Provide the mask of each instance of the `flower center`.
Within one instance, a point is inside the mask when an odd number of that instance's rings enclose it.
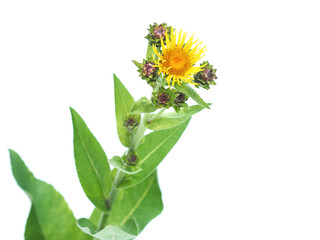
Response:
[[[160,39],[162,37],[164,37],[166,30],[162,25],[159,25],[159,26],[155,28],[153,34],[155,38],[159,38]]]
[[[158,98],[159,102],[161,105],[165,105],[168,101],[169,100],[169,96],[165,93],[162,93]]]
[[[190,58],[186,52],[182,49],[178,49],[174,48],[176,49],[171,49],[167,52],[164,54],[163,59],[165,60],[162,65],[166,68],[171,68],[167,71],[170,75],[183,76],[188,69],[192,66],[190,62]]]
[[[182,57],[178,56],[174,57],[171,59],[171,65],[176,69],[180,69],[184,67],[185,63],[184,59]]]

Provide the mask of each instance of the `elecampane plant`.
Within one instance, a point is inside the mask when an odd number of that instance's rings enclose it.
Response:
[[[76,220],[63,197],[50,185],[36,178],[30,171],[17,153],[10,149],[10,155],[13,174],[18,184],[27,194],[31,202],[31,207],[25,230],[25,240],[128,240],[135,239],[150,221],[160,214],[163,208],[161,193],[158,182],[157,167],[163,160],[178,141],[188,125],[192,116],[205,108],[210,109],[209,104],[204,101],[192,86],[209,90],[211,85],[215,85],[216,71],[208,61],[198,63],[204,56],[206,49],[199,40],[194,40],[194,34],[189,39],[182,29],[178,32],[173,28],[165,23],[160,24],[154,23],[148,30],[148,44],[146,58],[140,61],[133,61],[136,66],[141,77],[151,87],[150,96],[143,96],[136,101],[115,74],[114,79],[115,111],[117,127],[120,143],[128,149],[118,156],[108,158],[100,144],[76,110],[70,108],[72,118],[74,135],[74,155],[76,168],[81,186],[87,197],[93,203],[94,209],[90,217]],[[197,104],[189,106],[188,99],[193,99]],[[150,134],[145,134],[147,129],[151,130]]]

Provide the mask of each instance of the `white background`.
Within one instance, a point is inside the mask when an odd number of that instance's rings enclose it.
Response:
[[[73,157],[73,134],[69,106],[74,107],[82,116],[105,150],[109,158],[124,151],[117,137],[115,126],[112,73],[116,73],[136,99],[150,95],[150,88],[140,79],[131,59],[141,61],[145,54],[147,42],[145,37],[149,23],[164,21],[175,27],[193,33],[207,45],[206,58],[217,68],[218,84],[209,91],[199,91],[205,100],[213,103],[212,110],[206,110],[195,116],[184,135],[160,167],[160,181],[165,209],[162,214],[148,225],[137,240],[181,239],[228,240],[242,239],[249,240],[320,239],[320,117],[319,113],[320,63],[319,8],[318,1],[247,1],[67,1],[1,0],[0,5],[0,176],[1,192],[0,219],[1,239],[23,240],[24,227],[30,205],[28,198],[17,186],[11,172],[7,148],[16,150],[37,177],[54,185],[64,196],[77,218],[89,216],[92,206],[83,193],[77,178]]]

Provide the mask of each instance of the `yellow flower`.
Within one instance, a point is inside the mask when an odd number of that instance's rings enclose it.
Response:
[[[162,52],[161,55],[153,44],[153,49],[155,53],[158,57],[158,60],[154,59],[155,63],[154,67],[159,67],[159,74],[163,73],[165,76],[169,86],[172,85],[173,87],[176,82],[180,85],[181,82],[192,83],[193,77],[198,72],[202,71],[205,65],[199,67],[195,67],[194,64],[198,61],[205,55],[202,54],[206,51],[205,46],[201,47],[202,42],[198,43],[194,48],[193,46],[198,40],[193,41],[193,34],[187,42],[186,39],[187,33],[182,33],[182,29],[179,33],[177,38],[177,32],[171,29],[171,36],[170,40],[166,31],[166,46],[161,38],[161,44]]]

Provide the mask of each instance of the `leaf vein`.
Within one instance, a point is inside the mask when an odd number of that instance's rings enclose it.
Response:
[[[128,214],[123,220],[121,223],[121,225],[125,224],[128,220],[130,217],[136,210],[141,204],[144,199],[149,191],[150,191],[152,184],[153,186],[154,179],[152,179],[148,185],[146,189],[138,200],[137,202]]]
[[[156,151],[161,147],[163,146],[161,145],[164,145],[166,141],[168,141],[169,138],[171,138],[171,136],[175,134],[178,130],[180,130],[179,128],[177,129],[173,132],[166,138],[152,151],[145,157],[141,160],[140,164],[143,164],[144,160],[145,162],[146,160],[147,159]]]
[[[83,140],[81,136],[78,132],[77,130],[77,134],[80,140],[81,144],[82,147],[89,160],[90,163],[95,173],[98,183],[99,184],[101,193],[105,200],[106,200],[103,189],[103,184],[102,186],[101,179],[100,180],[98,172],[93,162],[93,160],[90,155],[87,148],[86,147]]]

